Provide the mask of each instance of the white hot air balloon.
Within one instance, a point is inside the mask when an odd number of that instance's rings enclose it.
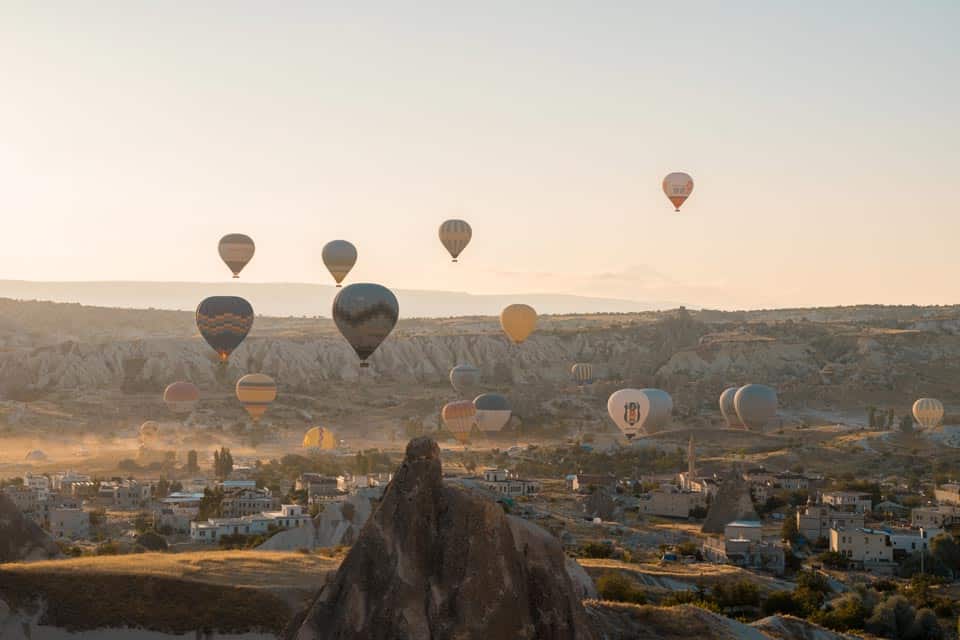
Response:
[[[736,412],[735,401],[735,397],[738,387],[729,387],[722,392],[719,398],[719,406],[722,415],[729,428],[744,428]]]
[[[622,389],[615,392],[609,397],[607,406],[610,417],[627,439],[633,439],[642,429],[642,424],[649,414],[650,410],[650,401],[647,395],[640,389]]]
[[[679,212],[680,207],[691,194],[694,186],[692,178],[689,174],[682,172],[674,172],[667,175],[663,180],[662,187],[665,194],[675,207],[675,211]]]
[[[760,431],[777,415],[778,400],[775,390],[768,386],[760,384],[747,384],[736,391],[734,401],[737,414],[742,424],[749,430]]]

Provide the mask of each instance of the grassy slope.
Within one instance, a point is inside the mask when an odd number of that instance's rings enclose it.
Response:
[[[40,623],[78,631],[102,628],[132,627],[175,633],[205,630],[238,633],[257,630],[281,633],[292,614],[290,606],[273,591],[294,588],[311,591],[321,584],[326,571],[336,568],[341,558],[311,554],[272,552],[212,551],[180,554],[146,554],[0,565],[0,598],[13,608],[29,612],[43,611]],[[40,609],[42,601],[51,605]]]

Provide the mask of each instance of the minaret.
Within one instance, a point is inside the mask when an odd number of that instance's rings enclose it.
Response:
[[[688,444],[687,456],[688,468],[687,472],[688,478],[688,483],[693,481],[695,476],[695,458],[694,439],[691,433]]]

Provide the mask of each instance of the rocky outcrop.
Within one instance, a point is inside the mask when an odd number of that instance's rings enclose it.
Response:
[[[46,559],[57,557],[60,553],[58,547],[46,532],[33,522],[27,519],[7,496],[0,492],[0,563]]]
[[[773,615],[754,622],[750,626],[761,631],[770,637],[779,640],[859,640],[861,636],[832,631],[803,619],[784,615]]]
[[[366,493],[362,492],[351,496],[341,502],[328,503],[324,510],[313,519],[310,525],[281,532],[274,535],[257,548],[261,550],[289,551],[322,547],[348,546],[354,544],[373,509],[373,500]]]
[[[752,501],[749,484],[744,480],[739,469],[735,467],[723,480],[710,506],[705,520],[701,529],[702,533],[723,534],[726,525],[737,520],[758,521],[759,519]]]
[[[557,540],[531,523],[506,515],[496,503],[443,482],[439,448],[431,438],[417,438],[408,444],[404,461],[387,488],[384,497],[334,577],[321,590],[302,623],[291,634],[298,640],[365,638],[373,640],[400,639],[494,638],[591,639],[596,637],[589,628],[582,604],[565,566],[565,557]]]
[[[770,640],[770,636],[748,625],[691,605],[668,607],[645,606],[603,601],[589,601],[584,604],[591,623],[602,640],[687,640],[694,638],[717,640]]]

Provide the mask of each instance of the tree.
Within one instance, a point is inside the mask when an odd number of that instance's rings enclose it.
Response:
[[[942,564],[952,578],[960,569],[960,546],[954,537],[947,533],[941,533],[934,538],[930,544],[930,551],[933,558],[937,563]]]
[[[161,535],[154,531],[147,531],[137,536],[136,543],[140,545],[149,551],[165,551],[168,547],[166,539]]]
[[[643,591],[637,587],[633,581],[621,572],[617,571],[610,571],[599,577],[597,581],[597,587],[598,593],[602,599],[607,600],[644,604],[646,601],[646,597]]]
[[[799,531],[796,520],[796,514],[787,514],[783,522],[781,529],[781,539],[786,542],[794,542],[799,535]]]
[[[225,479],[229,477],[233,469],[233,459],[229,449],[225,447],[221,447],[220,452],[214,451],[214,471],[216,476],[221,479]]]
[[[899,423],[899,430],[904,433],[908,434],[913,432],[913,421],[912,417],[908,415],[901,416]]]
[[[195,473],[199,471],[198,456],[198,452],[195,450],[189,450],[187,456],[187,463],[185,469],[186,472],[191,473]]]

